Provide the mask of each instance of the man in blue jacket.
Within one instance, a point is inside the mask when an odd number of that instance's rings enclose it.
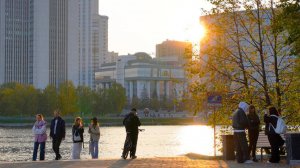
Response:
[[[245,129],[249,127],[249,122],[246,113],[248,113],[249,107],[249,105],[248,104],[244,102],[240,102],[238,106],[238,109],[234,112],[233,116],[232,123],[234,134],[234,138],[236,153],[236,158],[238,163],[253,163],[253,162],[250,158],[248,150],[248,146],[246,136]]]
[[[65,126],[65,122],[60,116],[60,112],[59,110],[55,110],[54,113],[54,117],[51,122],[50,131],[50,138],[52,138],[52,145],[53,151],[54,151],[56,155],[55,160],[60,160],[62,158],[60,154],[59,149],[61,142],[61,141],[65,139],[65,133],[66,135]]]

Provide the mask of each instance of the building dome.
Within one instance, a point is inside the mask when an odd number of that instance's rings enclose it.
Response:
[[[141,60],[142,59],[152,59],[152,57],[148,54],[144,52],[138,52],[133,55],[136,56],[136,58]]]

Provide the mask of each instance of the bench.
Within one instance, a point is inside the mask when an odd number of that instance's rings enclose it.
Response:
[[[259,132],[259,134],[256,148],[260,148],[261,160],[262,162],[263,160],[263,149],[271,149],[271,148],[267,135],[266,136],[264,132]],[[281,136],[285,141],[285,138],[283,134],[281,134]],[[285,144],[283,146],[285,149]]]

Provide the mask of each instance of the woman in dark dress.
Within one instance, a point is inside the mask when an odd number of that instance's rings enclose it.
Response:
[[[254,105],[250,105],[249,110],[249,114],[247,115],[249,122],[248,134],[249,140],[249,154],[251,155],[254,162],[257,162],[256,155],[256,147],[259,134],[260,125],[260,121],[259,117],[256,112]]]

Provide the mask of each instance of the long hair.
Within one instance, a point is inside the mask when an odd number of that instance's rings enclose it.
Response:
[[[254,111],[253,114],[256,114],[256,110],[254,105],[251,104],[249,107],[249,114],[251,114],[251,109],[255,110]]]
[[[37,116],[38,116],[42,119],[40,120],[44,120],[44,118],[42,114],[37,114]]]
[[[78,123],[77,124],[78,121],[82,122],[82,121],[81,117],[76,117],[74,122],[74,126],[75,124],[77,127]]]
[[[269,108],[269,113],[270,115],[274,115],[279,116],[279,114],[277,110],[274,106],[273,106]]]

